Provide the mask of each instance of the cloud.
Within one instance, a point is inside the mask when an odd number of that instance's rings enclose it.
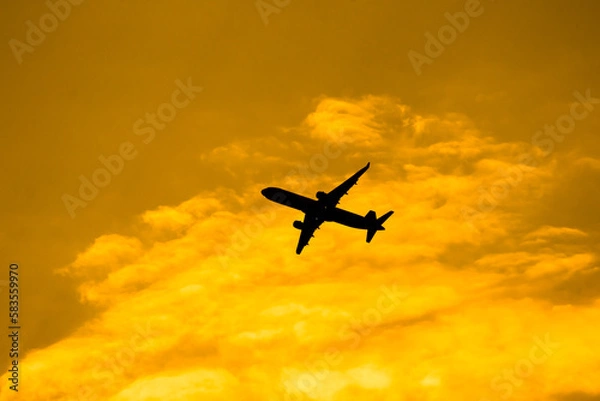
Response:
[[[83,252],[79,254],[74,262],[68,266],[59,270],[60,273],[89,278],[100,278],[119,270],[125,265],[138,257],[142,251],[142,246],[141,241],[136,238],[126,237],[115,233],[110,235],[103,235],[96,239],[93,245]]]
[[[571,393],[556,395],[554,399],[558,401],[596,401],[600,400],[600,394],[596,394],[580,392]]]
[[[524,238],[528,241],[523,244],[535,243],[539,243],[551,241],[556,241],[565,240],[576,239],[588,236],[588,234],[580,230],[567,227],[560,227],[544,226],[528,234]]]
[[[218,370],[200,369],[189,372],[178,373],[163,372],[160,376],[141,379],[136,381],[111,399],[111,401],[125,401],[134,399],[142,401],[147,400],[177,400],[199,398],[206,400],[221,400],[224,396],[233,395],[228,389],[235,386],[237,381],[230,373],[222,369]]]
[[[482,185],[498,180],[499,172],[522,166],[514,154],[537,151],[524,142],[502,143],[481,132],[466,115],[420,115],[396,98],[367,96],[357,99],[324,97],[300,125],[282,130],[282,138],[296,137],[297,145],[280,138],[266,137],[240,141],[203,153],[202,162],[228,167],[239,180],[240,186],[204,191],[178,205],[157,207],[142,214],[127,234],[103,234],[59,272],[77,278],[82,301],[100,307],[97,315],[73,333],[50,346],[30,352],[22,359],[23,393],[31,400],[75,400],[79,397],[114,400],[187,399],[292,399],[305,396],[317,400],[359,399],[410,394],[416,399],[499,397],[489,382],[527,355],[534,337],[549,332],[562,344],[561,350],[513,390],[525,398],[534,394],[548,397],[580,390],[578,370],[591,377],[598,372],[591,346],[596,338],[588,324],[598,319],[596,254],[591,244],[596,234],[576,225],[541,224],[530,213],[540,199],[526,196],[526,182],[560,191],[564,181],[551,179],[557,168],[551,161],[528,170],[498,207],[478,218],[476,231],[461,218],[461,207],[476,204]],[[295,182],[304,192],[333,187],[369,160],[373,166],[340,206],[364,215],[369,210],[396,212],[370,245],[365,242],[365,232],[325,223],[300,257],[293,253],[299,232],[290,223],[301,216],[297,211],[269,204],[260,194],[261,187]],[[310,169],[313,154],[327,155],[323,144],[333,139],[344,149],[321,170]],[[410,295],[385,313],[373,314],[382,304],[382,288]],[[320,362],[333,346],[339,357],[325,369]],[[309,166],[305,173],[285,174],[297,165]],[[264,169],[253,158],[265,160]],[[2,392],[0,400],[11,399]],[[240,168],[251,162],[254,168]]]

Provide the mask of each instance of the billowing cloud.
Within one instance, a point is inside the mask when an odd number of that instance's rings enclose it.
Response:
[[[294,134],[298,144],[273,137],[240,140],[201,154],[202,163],[221,164],[247,185],[204,191],[178,205],[160,207],[143,213],[128,233],[102,235],[59,272],[77,278],[82,301],[99,308],[97,316],[60,341],[29,353],[22,361],[23,377],[28,381],[21,394],[31,400],[219,400],[223,399],[270,400],[414,399],[425,400],[454,398],[469,399],[572,399],[599,391],[597,358],[592,351],[597,337],[589,325],[600,318],[597,290],[600,286],[594,242],[598,234],[583,227],[540,223],[530,210],[544,199],[530,192],[531,187],[544,187],[546,191],[560,191],[564,181],[552,178],[559,168],[579,168],[575,152],[533,166],[518,155],[537,156],[540,150],[525,142],[499,142],[463,114],[421,115],[393,97],[368,96],[360,98],[321,98],[315,108],[299,126],[282,129],[282,138]],[[260,188],[277,184],[307,194],[334,186],[370,160],[373,166],[340,205],[358,213],[396,211],[382,232],[369,245],[364,232],[325,223],[300,257],[294,254],[298,233],[290,224],[302,214],[267,202],[260,194]],[[252,157],[267,160],[247,169],[241,169]],[[581,287],[589,285],[582,300]],[[0,400],[11,399],[4,391]]]

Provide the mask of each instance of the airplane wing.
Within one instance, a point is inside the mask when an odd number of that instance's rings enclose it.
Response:
[[[327,195],[328,202],[333,206],[337,206],[341,198],[356,184],[358,180],[366,171],[370,165],[370,161],[366,166],[361,169],[356,173],[330,192]]]
[[[300,254],[305,246],[308,244],[314,233],[319,227],[323,222],[321,219],[317,219],[313,216],[309,214],[305,214],[304,220],[302,224],[302,227],[298,243],[296,250],[296,254]]]

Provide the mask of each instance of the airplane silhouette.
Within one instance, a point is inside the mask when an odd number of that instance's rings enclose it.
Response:
[[[383,224],[394,212],[390,211],[378,218],[372,209],[364,217],[337,207],[342,196],[347,194],[350,189],[366,171],[370,165],[370,161],[367,165],[330,192],[326,193],[320,190],[316,194],[317,200],[311,199],[280,188],[272,187],[265,188],[260,192],[271,201],[305,212],[304,221],[293,221],[293,227],[301,231],[299,240],[296,250],[296,254],[300,254],[321,224],[329,221],[355,228],[367,230],[366,242],[370,243],[376,232],[384,230]]]

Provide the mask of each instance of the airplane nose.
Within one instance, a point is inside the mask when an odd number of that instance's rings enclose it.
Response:
[[[271,198],[270,197],[269,195],[272,193],[272,189],[269,187],[268,187],[261,190],[261,194],[267,198]]]

